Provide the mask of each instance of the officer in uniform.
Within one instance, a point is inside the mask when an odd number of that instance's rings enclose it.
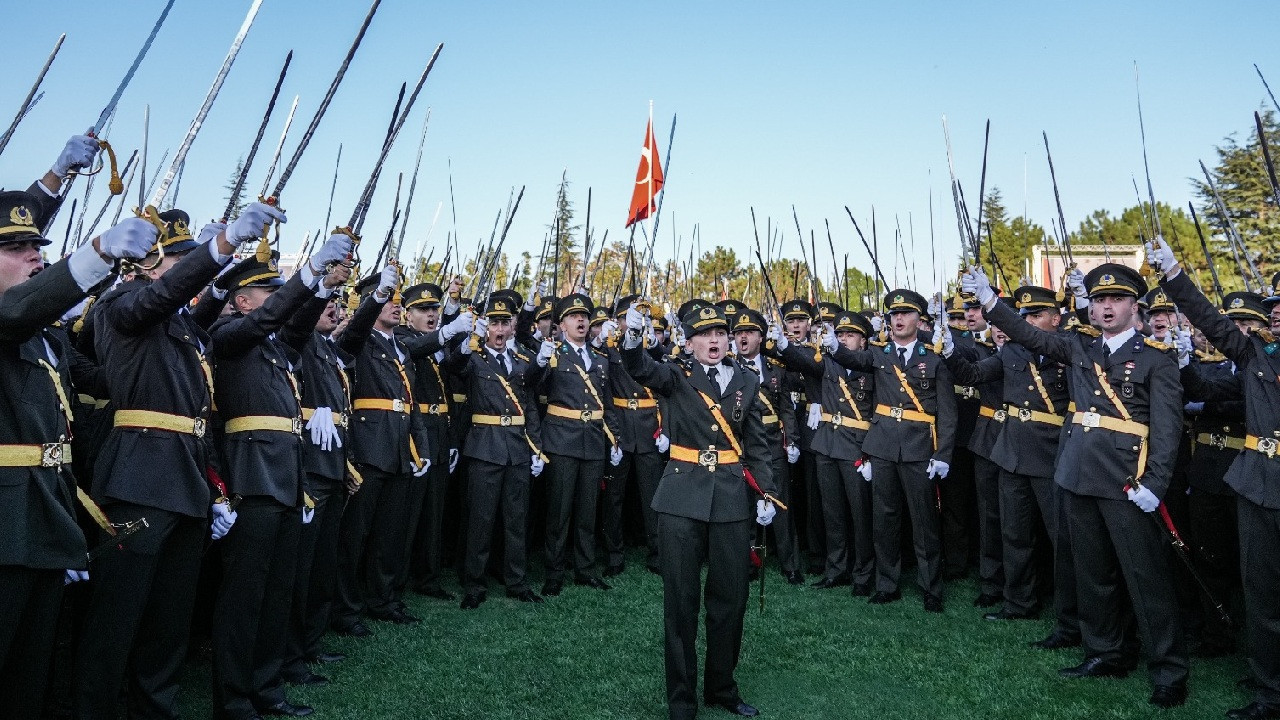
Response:
[[[534,403],[532,390],[539,384],[546,369],[512,347],[516,331],[514,317],[516,305],[508,294],[495,292],[487,299],[482,320],[478,320],[471,340],[447,351],[445,366],[466,382],[472,423],[461,452],[468,461],[466,548],[461,579],[465,594],[460,606],[465,610],[478,608],[487,596],[485,575],[495,522],[501,511],[504,545],[503,579],[508,597],[525,602],[538,603],[544,600],[528,586],[526,543],[530,477],[538,477],[547,463],[540,446],[541,421]]]
[[[990,321],[1027,349],[1068,365],[1070,392],[1076,409],[1065,432],[1054,481],[1069,491],[1066,497],[1069,530],[1076,559],[1081,627],[1086,657],[1080,665],[1060,671],[1064,677],[1126,676],[1130,669],[1124,656],[1123,592],[1115,579],[1123,572],[1148,658],[1148,668],[1154,689],[1149,702],[1163,708],[1178,706],[1186,700],[1188,665],[1181,623],[1174,594],[1172,561],[1156,511],[1169,485],[1181,430],[1182,392],[1175,360],[1159,345],[1153,346],[1134,329],[1137,301],[1148,290],[1142,276],[1124,265],[1105,263],[1088,272],[1084,282],[1101,335],[1046,333],[1021,320],[1013,311],[998,304],[981,268],[970,269],[961,282],[965,291],[976,294]]]
[[[87,579],[85,536],[77,525],[72,497],[77,486],[70,472],[71,381],[66,345],[46,328],[112,275],[117,258],[142,258],[156,241],[156,230],[146,221],[131,217],[52,266],[45,267],[39,249],[51,243],[38,232],[39,200],[26,192],[0,192],[0,391],[7,400],[0,411],[0,704],[7,716],[24,720],[40,717],[64,583]]]
[[[1186,276],[1165,241],[1159,237],[1151,253],[1152,262],[1165,273],[1161,283],[1190,320],[1218,350],[1237,365],[1246,406],[1245,444],[1224,478],[1237,495],[1237,513],[1251,671],[1256,685],[1253,701],[1249,705],[1228,711],[1227,717],[1255,719],[1280,717],[1280,607],[1275,600],[1280,594],[1280,557],[1274,550],[1280,546],[1280,386],[1280,340],[1280,295],[1273,294],[1265,300],[1269,326],[1242,334],[1231,319],[1219,313]],[[1280,291],[1280,273],[1271,282]]]
[[[900,599],[901,547],[901,516],[906,511],[911,522],[924,609],[938,614],[944,610],[937,486],[947,478],[957,422],[953,379],[939,355],[919,339],[918,320],[926,311],[926,302],[918,293],[903,289],[887,293],[883,304],[889,316],[889,342],[858,351],[840,345],[834,334],[825,335],[822,342],[837,363],[847,368],[875,372],[875,409],[862,450],[870,456],[877,579],[875,592],[868,602],[883,605]]]
[[[708,566],[705,593],[707,633],[703,701],[748,718],[759,712],[741,699],[734,675],[741,648],[743,621],[749,590],[751,518],[767,526],[776,511],[769,499],[777,495],[762,419],[764,412],[759,396],[759,378],[725,363],[729,343],[728,326],[723,310],[710,305],[683,317],[683,332],[692,351],[691,360],[657,364],[641,347],[648,320],[634,305],[627,312],[622,354],[627,370],[637,381],[671,400],[667,422],[672,454],[652,504],[658,515],[664,595],[665,656],[668,710],[671,720],[686,720],[696,716],[697,659],[695,650],[702,585],[702,565]]]
[[[956,580],[968,575],[973,542],[976,499],[976,456],[970,448],[972,436],[979,424],[981,401],[979,387],[968,385],[956,385],[957,415],[956,441],[947,482],[939,485],[939,500],[941,507],[941,534],[944,551],[944,580]],[[975,361],[991,354],[991,349],[981,342],[980,333],[986,330],[986,323],[975,303],[966,301],[958,294],[945,303],[945,320],[931,324],[932,338],[939,339],[938,331],[949,330],[957,350],[962,356]],[[985,606],[990,597],[990,592],[1000,587],[989,578],[979,578]],[[990,486],[994,489],[994,472],[992,464],[988,464]],[[931,310],[943,312],[940,294]]]
[[[810,574],[825,575],[825,564],[827,556],[826,536],[821,495],[817,474],[817,460],[812,446],[815,430],[810,425],[809,419],[815,411],[821,413],[820,393],[800,372],[790,371],[787,384],[797,415],[801,459],[797,466],[800,478],[795,496],[797,500],[795,523],[799,526],[798,537],[802,537],[810,559]],[[790,342],[816,350],[808,341],[816,309],[806,301],[797,299],[784,303],[780,309],[783,325],[780,331],[785,334]]]

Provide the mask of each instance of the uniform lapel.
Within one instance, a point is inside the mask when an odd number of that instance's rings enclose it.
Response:
[[[692,385],[698,390],[715,400],[721,398],[719,387],[712,384],[703,365],[695,360],[691,362],[691,371],[690,380]]]

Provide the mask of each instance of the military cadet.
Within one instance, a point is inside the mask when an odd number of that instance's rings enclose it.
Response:
[[[300,527],[312,517],[303,514],[302,401],[294,370],[324,306],[308,302],[315,297],[328,298],[350,273],[344,263],[353,249],[350,236],[340,233],[331,237],[287,282],[281,278],[267,242],[228,273],[233,312],[211,326],[219,416],[223,427],[223,475],[228,491],[243,498],[236,510],[237,522],[222,544],[222,580],[213,612],[213,661],[214,717],[241,720],[261,714],[299,716],[311,713],[310,708],[287,702],[282,673],[295,579]]]
[[[1274,550],[1280,546],[1280,432],[1280,345],[1280,295],[1274,294],[1265,299],[1269,328],[1252,329],[1243,335],[1232,319],[1220,314],[1185,275],[1166,242],[1158,237],[1154,248],[1149,249],[1150,259],[1164,274],[1161,284],[1190,320],[1220,352],[1236,364],[1244,395],[1246,436],[1243,448],[1226,473],[1225,481],[1237,494],[1237,516],[1250,665],[1255,687],[1252,703],[1227,712],[1228,718],[1280,718],[1280,608],[1275,599],[1280,593],[1280,558]],[[1273,292],[1280,289],[1280,274],[1273,278]]]
[[[870,458],[876,562],[876,591],[868,602],[881,605],[901,599],[901,516],[906,511],[911,523],[924,609],[934,613],[944,611],[937,486],[947,478],[957,420],[953,379],[939,355],[920,339],[918,321],[926,311],[926,301],[918,293],[905,289],[888,292],[883,303],[888,315],[889,343],[855,351],[841,345],[833,333],[823,337],[823,343],[836,362],[845,367],[875,372],[875,409],[862,449]]]
[[[6,400],[0,413],[0,704],[6,716],[23,720],[40,717],[64,583],[88,579],[85,536],[77,525],[72,497],[77,486],[70,472],[71,378],[66,345],[45,329],[112,275],[117,258],[143,258],[157,239],[156,229],[147,221],[132,217],[81,247],[65,259],[46,268],[39,250],[51,242],[40,234],[37,223],[41,200],[23,192],[0,192],[0,387]]]
[[[772,473],[779,493],[777,498],[784,504],[790,504],[789,470],[788,465],[797,463],[800,455],[796,417],[785,383],[785,366],[780,362],[762,354],[768,323],[758,311],[742,307],[733,328],[738,366],[756,374],[760,381],[760,399],[763,413],[762,420],[770,453]],[[788,512],[771,522],[780,566],[784,576],[790,584],[804,584],[796,528]]]
[[[520,309],[516,319],[516,334],[514,340],[527,350],[535,354],[543,340],[552,338],[554,331],[553,314],[557,298],[548,294],[548,284],[541,280],[536,287],[536,294],[524,301],[514,290],[500,291],[511,295]]]
[[[637,381],[671,400],[666,429],[671,439],[671,457],[652,503],[658,514],[664,596],[665,655],[668,713],[673,720],[689,719],[697,715],[696,643],[702,585],[701,566],[707,565],[705,593],[707,633],[703,701],[747,718],[758,715],[757,709],[743,701],[734,677],[742,642],[743,619],[747,603],[753,499],[756,521],[767,526],[776,512],[772,498],[777,494],[762,418],[764,412],[759,397],[759,378],[725,363],[729,342],[727,321],[720,307],[704,307],[683,317],[683,331],[693,356],[687,361],[656,363],[642,348],[648,319],[633,305],[627,312],[622,354],[626,368]]]
[[[789,377],[788,390],[795,406],[799,428],[798,444],[801,451],[801,460],[793,470],[798,468],[800,479],[792,495],[798,500],[797,517],[794,521],[798,526],[803,525],[798,535],[803,541],[810,559],[809,573],[824,576],[827,556],[825,523],[823,516],[820,487],[818,482],[816,454],[811,450],[815,430],[811,421],[815,412],[821,413],[820,395],[810,395],[807,380],[799,372],[792,372]],[[807,301],[797,299],[783,303],[780,309],[783,325],[780,331],[786,335],[789,341],[816,350],[808,341],[816,311]]]
[[[870,597],[875,573],[875,553],[873,545],[871,487],[866,481],[871,469],[865,461],[863,446],[874,407],[872,400],[875,378],[873,374],[840,366],[819,350],[787,341],[776,328],[770,336],[784,365],[806,376],[806,395],[810,400],[806,423],[812,433],[811,448],[814,455],[821,504],[812,506],[813,512],[821,512],[825,531],[826,562],[824,576],[814,583],[814,587],[829,588],[852,583],[854,596]],[[833,316],[835,337],[850,350],[862,350],[872,330],[863,316],[842,311]]]
[[[561,341],[543,338],[535,362],[545,370],[539,392],[548,399],[541,431],[541,445],[548,457],[547,480],[547,510],[545,534],[546,576],[541,595],[560,595],[569,561],[566,557],[571,527],[573,531],[572,565],[575,584],[606,591],[610,587],[595,574],[595,517],[600,481],[606,475],[605,462],[616,469],[622,459],[617,412],[611,400],[609,376],[614,372],[605,353],[586,342],[594,303],[586,296],[576,292],[556,301],[552,321],[564,336]]]
[[[400,624],[415,624],[422,621],[405,611],[397,582],[405,565],[410,533],[410,496],[413,483],[430,471],[430,448],[419,447],[413,432],[413,416],[417,413],[410,379],[415,371],[413,359],[394,333],[402,317],[399,269],[392,263],[365,279],[355,287],[362,299],[350,323],[359,326],[367,315],[374,315],[373,331],[366,340],[342,334],[338,346],[356,357],[352,395],[353,419],[349,430],[353,467],[361,479],[360,490],[349,498],[340,529],[337,594],[330,622],[337,633],[362,638],[373,633],[361,620],[361,612],[375,619]]]
[[[970,269],[961,282],[965,291],[976,294],[991,322],[1028,350],[1069,365],[1069,388],[1076,408],[1065,431],[1054,480],[1067,489],[1067,514],[1077,572],[1081,628],[1086,657],[1079,665],[1061,670],[1063,677],[1124,677],[1130,670],[1132,660],[1124,657],[1124,600],[1116,579],[1123,572],[1148,658],[1148,668],[1154,689],[1149,702],[1165,709],[1186,702],[1188,666],[1183,633],[1173,589],[1173,568],[1159,518],[1153,515],[1168,488],[1181,430],[1182,393],[1175,360],[1158,344],[1152,345],[1132,328],[1138,300],[1148,290],[1141,274],[1123,265],[1105,262],[1089,272],[1084,281],[1100,333],[1046,333],[1021,320],[1011,309],[999,305],[981,269]]]
[[[458,441],[450,427],[449,394],[440,365],[444,357],[444,345],[455,337],[466,338],[472,329],[473,315],[467,310],[446,324],[439,322],[443,292],[436,284],[424,283],[407,288],[403,293],[407,325],[396,328],[396,335],[414,361],[413,391],[418,413],[419,446],[427,448],[431,465],[423,481],[413,484],[409,500],[411,509],[409,561],[405,569],[408,574],[410,588],[416,593],[442,600],[453,600],[454,596],[440,586],[442,529],[448,478],[458,462]]]
[[[247,207],[238,219],[207,244],[192,240],[185,211],[173,210],[160,214],[167,230],[145,262],[135,268],[133,278],[103,295],[93,308],[93,343],[114,409],[113,426],[98,456],[91,491],[117,524],[146,520],[147,525],[118,552],[106,552],[95,561],[93,596],[84,622],[94,631],[86,634],[77,650],[75,704],[77,718],[114,718],[119,688],[127,681],[131,714],[164,716],[176,713],[179,673],[185,656],[205,540],[212,514],[214,539],[222,538],[236,518],[226,503],[225,487],[210,488],[211,450],[206,432],[213,405],[213,377],[205,356],[211,351],[211,338],[186,309],[191,299],[228,264],[242,241],[259,236],[263,225],[281,216],[277,210],[256,202]]]
[[[941,533],[944,551],[944,580],[956,580],[968,575],[975,530],[977,483],[975,454],[970,448],[972,436],[978,425],[982,403],[979,388],[971,385],[956,385],[957,415],[956,441],[947,482],[939,485],[939,502],[941,506]],[[940,331],[949,330],[958,353],[973,361],[991,355],[991,347],[982,343],[981,334],[988,328],[975,302],[966,302],[958,293],[943,304],[940,294],[931,304],[929,316],[945,314],[945,321],[921,326],[922,331],[928,330],[936,340]],[[994,578],[980,579],[980,590],[985,604],[993,604],[990,591],[998,590],[1000,583],[994,582]],[[995,478],[994,464],[987,463],[989,489],[994,490]],[[998,572],[998,562],[988,565],[993,574]]]
[[[465,594],[460,606],[464,610],[477,608],[487,597],[485,576],[494,526],[501,512],[504,546],[503,579],[508,597],[533,604],[544,600],[528,586],[526,543],[530,477],[538,477],[547,463],[540,446],[540,418],[533,406],[533,391],[546,371],[513,347],[515,302],[506,293],[493,293],[484,305],[484,317],[477,321],[471,339],[447,350],[445,366],[466,382],[468,401],[473,416],[461,453],[469,459],[467,467],[467,530],[461,580]]]

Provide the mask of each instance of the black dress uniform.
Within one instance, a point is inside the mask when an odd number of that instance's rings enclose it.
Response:
[[[716,378],[711,379],[708,369],[693,360],[657,364],[628,332],[628,340],[636,345],[621,351],[628,372],[642,384],[671,400],[666,428],[671,438],[671,456],[652,504],[658,514],[664,598],[665,665],[669,716],[674,719],[694,718],[697,710],[697,660],[695,647],[702,590],[701,568],[707,566],[705,593],[707,636],[703,696],[706,703],[734,706],[741,702],[734,674],[741,648],[743,621],[749,590],[751,527],[758,493],[745,482],[744,469],[749,468],[762,492],[776,496],[759,397],[759,380],[751,373],[735,371],[724,365],[715,366]],[[723,311],[708,306],[685,318],[685,337],[718,327],[728,330]]]
[[[827,588],[852,581],[857,595],[869,595],[875,571],[875,551],[873,537],[872,487],[856,469],[865,459],[863,447],[874,410],[873,396],[876,377],[870,372],[846,369],[819,350],[793,343],[779,354],[786,366],[806,376],[806,395],[810,402],[820,402],[822,414],[818,428],[812,431],[811,447],[820,491],[820,505],[811,505],[811,512],[821,512],[825,531],[826,562],[824,576],[816,585]],[[835,332],[857,332],[867,337],[873,333],[865,317],[852,313],[843,313],[837,317]],[[801,409],[807,420],[806,407]]]
[[[817,386],[799,372],[789,371],[787,387],[796,409],[798,424],[798,442],[801,452],[800,462],[792,470],[795,487],[793,493],[797,500],[797,506],[793,508],[799,537],[810,560],[808,573],[824,575],[826,555],[826,536],[817,471],[817,456],[812,447],[815,431],[809,428],[807,421],[810,404],[820,404],[820,393],[816,390]],[[818,311],[805,300],[791,300],[781,306],[782,320],[801,319],[813,319]],[[803,342],[798,342],[813,351],[817,346]]]
[[[978,457],[971,448],[972,435],[978,429],[982,402],[980,387],[957,384],[955,388],[957,411],[957,429],[950,469],[945,482],[939,484],[938,495],[941,508],[940,527],[943,549],[944,578],[957,579],[968,575],[976,530],[975,519],[982,520],[976,512]],[[966,305],[958,294],[946,304],[947,319],[939,318],[937,322],[946,322],[951,330],[957,353],[974,360],[986,354],[978,337],[968,329],[964,315]],[[986,479],[989,489],[995,489],[994,465],[988,462],[984,468],[989,472]],[[981,592],[986,593],[992,584],[980,578]]]
[[[1024,322],[1011,310],[998,304],[986,313],[989,320],[1026,349],[1068,365],[1070,394],[1075,407],[1065,430],[1054,481],[1068,491],[1066,498],[1069,529],[1076,560],[1081,628],[1087,660],[1063,673],[1073,677],[1125,673],[1123,590],[1118,582],[1121,572],[1134,606],[1156,694],[1184,695],[1188,666],[1183,634],[1173,590],[1172,558],[1157,517],[1143,512],[1124,493],[1136,480],[1159,498],[1167,491],[1181,431],[1182,393],[1175,361],[1159,347],[1153,347],[1134,331],[1113,351],[1102,338],[1083,333],[1045,333]],[[1084,281],[1091,297],[1110,295],[1141,297],[1147,289],[1141,276],[1127,267],[1108,263],[1092,269]]]
[[[541,421],[534,406],[533,392],[546,370],[509,346],[498,352],[477,339],[449,350],[444,363],[466,382],[471,425],[461,453],[469,459],[466,504],[468,509],[466,546],[461,579],[465,594],[461,607],[471,610],[486,598],[485,574],[495,524],[501,513],[504,543],[503,579],[508,595],[533,602],[539,599],[528,586],[526,574],[526,542],[531,460],[536,455],[541,456]],[[510,298],[493,294],[486,303],[485,314],[488,318],[511,318],[515,306]]]
[[[1237,510],[1251,672],[1257,684],[1253,702],[1261,711],[1252,717],[1266,717],[1260,712],[1276,713],[1280,708],[1280,605],[1275,601],[1280,594],[1280,556],[1274,550],[1280,546],[1280,365],[1280,342],[1273,329],[1242,334],[1230,319],[1222,315],[1196,289],[1184,272],[1162,284],[1193,324],[1203,332],[1211,344],[1236,364],[1246,405],[1244,446],[1223,479],[1237,494]],[[1244,707],[1235,717],[1250,717]],[[1275,295],[1266,302],[1274,309]]]
[[[839,346],[832,357],[841,366],[875,372],[875,406],[870,428],[863,443],[863,451],[871,457],[876,565],[876,593],[871,602],[889,602],[900,597],[901,551],[900,525],[904,511],[909,515],[918,566],[918,579],[928,609],[940,612],[943,589],[939,514],[937,506],[937,485],[947,481],[928,478],[930,460],[949,463],[956,430],[956,406],[953,379],[942,358],[918,338],[909,346],[874,343],[871,349],[854,352]],[[926,302],[915,292],[897,289],[885,297],[886,312],[925,312]]]
[[[91,493],[116,523],[146,519],[148,526],[126,542],[123,549],[102,554],[92,566],[93,596],[85,621],[87,631],[77,651],[75,705],[78,718],[114,718],[120,686],[128,684],[130,710],[139,716],[176,717],[179,679],[186,652],[213,495],[207,470],[212,464],[207,426],[212,408],[212,373],[205,356],[212,350],[210,337],[185,308],[231,258],[215,257],[211,245],[200,245],[191,237],[186,213],[175,210],[160,214],[170,225],[162,241],[168,254],[187,253],[157,280],[138,276],[104,294],[92,307],[92,341],[106,380],[113,415],[112,427],[96,461]]]
[[[322,308],[313,304],[309,312],[302,311],[316,293],[300,272],[283,282],[264,243],[257,254],[233,268],[232,294],[247,288],[276,288],[259,307],[248,313],[233,312],[212,325],[219,418],[223,428],[224,479],[229,493],[242,495],[236,523],[222,541],[222,580],[213,614],[213,659],[214,717],[230,720],[244,720],[286,703],[282,671],[294,587],[303,502],[302,427],[301,395],[293,372]],[[287,322],[293,325],[292,332],[283,332]]]

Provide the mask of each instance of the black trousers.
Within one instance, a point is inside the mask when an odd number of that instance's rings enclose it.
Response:
[[[817,475],[817,454],[807,447],[803,447],[799,469],[804,486],[805,498],[805,536],[811,567],[822,567],[827,554],[826,541],[826,534],[821,493]]]
[[[410,582],[422,588],[440,589],[440,577],[442,562],[443,523],[446,495],[449,488],[448,463],[434,463],[425,476],[413,484],[411,491],[411,506],[419,510],[417,520],[412,526],[413,530],[409,551],[408,577]]]
[[[624,563],[624,505],[628,476],[634,473],[640,501],[647,548],[646,565],[655,571],[658,567],[657,514],[651,507],[653,498],[665,467],[666,459],[662,454],[656,452],[640,453],[626,452],[618,467],[606,467],[605,486],[601,504],[603,534],[608,566],[621,567]]]
[[[1005,582],[1005,572],[1003,564],[1003,547],[1000,511],[1000,466],[988,459],[974,453],[974,478],[975,482],[979,548],[978,555],[979,585],[981,593],[993,595],[1002,594]]]
[[[801,560],[795,519],[790,511],[779,511],[768,528],[773,534],[780,567],[783,572],[791,572],[801,569]],[[788,473],[788,464],[784,456],[772,459],[773,478],[777,478],[778,498],[782,503],[791,507],[792,503],[791,485]],[[870,517],[868,513],[867,523],[869,532]]]
[[[959,576],[968,572],[974,534],[975,502],[975,455],[965,447],[958,446],[953,449],[953,456],[947,477],[937,483],[937,492],[941,505],[940,530],[942,541],[945,571],[948,576]]]
[[[829,579],[851,577],[855,584],[870,584],[875,568],[875,553],[872,528],[872,487],[855,468],[853,461],[835,459],[815,452],[816,471],[821,492],[827,552],[824,576]]]
[[[0,705],[6,717],[15,720],[34,720],[41,715],[63,586],[64,571],[28,568],[20,566],[0,566]]]
[[[1215,599],[1230,607],[1232,597],[1240,587],[1239,538],[1237,515],[1237,502],[1234,493],[1214,494],[1193,489],[1188,499],[1190,525],[1188,535],[1196,550],[1193,556],[1196,568]],[[1202,632],[1202,639],[1207,643],[1228,647],[1235,646],[1234,630],[1229,623],[1224,623],[1202,592],[1197,594],[1201,599],[1205,623]]]
[[[241,720],[256,716],[257,711],[283,702],[285,698],[282,669],[292,601],[301,523],[300,510],[282,505],[270,497],[251,496],[244,499],[238,507],[235,525],[222,540],[223,578],[215,604],[213,620],[213,699],[214,717],[224,720]]]
[[[1163,535],[1157,514],[1143,512],[1127,499],[1107,499],[1067,493],[1067,500],[1071,541],[1075,554],[1082,638],[1086,655],[1116,662],[1123,656],[1126,611],[1124,597],[1126,584],[1147,658],[1152,684],[1165,685],[1185,682],[1189,670],[1183,630],[1174,589],[1171,550]]]
[[[342,513],[347,497],[344,482],[309,474],[304,487],[315,504],[312,522],[301,525],[289,633],[287,641],[283,677],[289,681],[296,681],[306,676],[310,671],[306,664],[307,658],[321,653],[321,641],[327,628],[336,582],[336,559]]]
[[[664,594],[664,652],[669,717],[674,720],[693,718],[697,710],[697,672],[696,641],[703,594],[702,565],[707,565],[705,591],[706,655],[704,667],[704,699],[709,702],[733,702],[741,699],[734,676],[741,650],[744,616],[749,593],[751,520],[722,523],[710,523],[664,513],[658,513],[659,537]]]
[[[406,562],[406,547],[410,514],[409,499],[412,482],[421,480],[410,475],[391,474],[366,465],[358,465],[358,469],[364,481],[358,491],[348,499],[340,524],[338,554],[338,574],[334,604],[331,613],[331,622],[337,628],[348,628],[358,621],[363,611],[373,615],[390,612],[400,606],[394,583]]]
[[[468,482],[466,499],[468,508],[466,550],[463,564],[462,583],[465,593],[479,593],[486,589],[487,583],[485,579],[494,528],[500,509],[502,518],[504,547],[503,579],[508,591],[516,593],[529,589],[526,574],[527,561],[526,542],[529,501],[530,469],[523,465],[500,465],[471,458],[468,462]]]
[[[1058,542],[1053,531],[1056,526],[1055,519],[1054,483],[1052,478],[1030,476],[1001,470],[999,480],[999,513],[1003,546],[1002,552],[1005,581],[1003,589],[1004,609],[1009,612],[1022,613],[1033,611],[1038,605],[1037,575],[1035,557],[1035,545],[1039,527],[1044,526],[1046,534],[1055,546]],[[1068,566],[1074,574],[1074,562]]]
[[[586,460],[562,455],[550,454],[546,469],[547,506],[545,540],[546,580],[551,581],[563,581],[568,562],[567,553],[571,526],[573,530],[573,568],[576,574],[585,575],[593,574],[595,561],[595,516],[600,487],[608,462],[604,460]]]
[[[1237,499],[1237,512],[1239,527],[1241,571],[1244,587],[1250,667],[1254,678],[1258,684],[1254,700],[1272,708],[1280,708],[1280,601],[1280,553],[1275,552],[1280,545],[1280,510],[1265,508],[1241,497]]]
[[[127,503],[113,503],[107,511],[114,523],[131,522],[145,517],[148,525],[122,543],[98,556],[90,568],[92,595],[75,661],[75,716],[85,719],[115,719],[120,688],[126,685],[130,718],[177,718],[180,673],[185,660],[201,562],[209,525],[208,520]]]
[[[909,515],[917,564],[918,584],[923,591],[941,598],[943,592],[940,529],[936,482],[927,476],[928,461],[896,463],[872,457],[872,481],[874,540],[876,567],[876,591],[893,592],[900,589],[901,563],[901,524],[903,513]]]

